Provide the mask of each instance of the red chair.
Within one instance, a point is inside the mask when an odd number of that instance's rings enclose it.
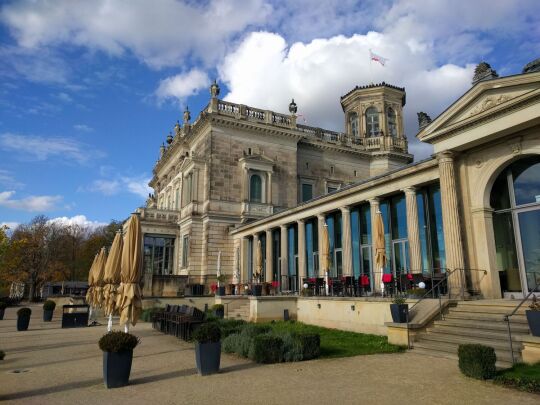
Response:
[[[382,277],[382,283],[384,284],[385,296],[388,292],[389,296],[393,294],[393,284],[392,286],[393,279],[393,275],[391,274],[383,274]]]

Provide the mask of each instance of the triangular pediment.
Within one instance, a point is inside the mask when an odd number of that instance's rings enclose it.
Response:
[[[540,73],[530,73],[500,78],[479,83],[474,86],[434,120],[417,134],[418,139],[425,142],[436,143],[438,139],[444,138],[463,129],[479,124],[487,118],[498,116],[514,109],[521,105],[526,104],[527,100],[538,97],[540,93]]]

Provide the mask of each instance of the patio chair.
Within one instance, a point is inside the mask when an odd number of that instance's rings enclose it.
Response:
[[[355,288],[354,287],[355,283],[354,278],[353,276],[343,276],[342,275],[341,280],[343,287],[343,295],[346,296],[353,296]]]
[[[382,277],[382,282],[384,285],[384,295],[387,296],[393,296],[394,292],[394,287],[393,283],[394,279],[392,274],[383,274]]]
[[[369,276],[364,274],[360,276],[358,280],[359,294],[360,296],[367,295],[366,293],[370,286],[370,283]]]

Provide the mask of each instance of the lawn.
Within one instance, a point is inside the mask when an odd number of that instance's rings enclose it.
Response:
[[[274,321],[267,324],[277,331],[316,333],[320,335],[321,341],[321,349],[320,358],[335,358],[384,353],[396,353],[404,350],[404,348],[395,345],[389,344],[386,337],[331,329],[305,324],[299,322],[283,321]]]
[[[540,362],[532,365],[518,364],[509,369],[499,371],[497,375],[494,379],[495,383],[502,385],[519,389],[524,391],[540,393]]]

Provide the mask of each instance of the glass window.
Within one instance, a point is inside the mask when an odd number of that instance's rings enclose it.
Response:
[[[490,197],[490,203],[491,207],[495,210],[508,209],[511,207],[510,199],[510,195],[508,185],[508,181],[507,170],[505,170],[496,180],[493,186],[492,191]]]
[[[317,219],[312,219],[306,222],[306,228],[305,232],[306,236],[306,257],[307,277],[318,277],[318,237]]]
[[[366,117],[366,130],[367,136],[372,137],[377,137],[380,135],[379,118],[379,113],[375,107],[369,107],[366,111],[365,115]]]
[[[506,286],[502,285],[503,291],[517,292],[522,290],[519,275],[519,271],[516,247],[512,218],[512,213],[508,211],[494,214],[493,221],[496,250],[496,259],[498,271],[503,271],[506,276]]]
[[[395,137],[397,136],[397,132],[396,115],[395,111],[390,107],[387,110],[387,117],[388,131],[388,135]]]
[[[174,242],[175,238],[150,235],[145,235],[144,240],[144,270],[146,273],[158,275],[168,275],[173,273],[173,266]]]
[[[248,246],[247,249],[247,279],[252,282],[253,274],[253,248],[254,250],[253,242],[253,238],[251,237],[247,239]]]
[[[175,190],[175,209],[178,210],[179,208],[179,194],[180,190],[178,186]]]
[[[278,281],[281,279],[280,274],[281,251],[280,238],[280,231],[281,230],[277,229],[272,231],[272,239],[273,247],[272,251],[273,257],[273,267],[272,271],[273,275],[273,281]]]
[[[290,278],[289,280],[288,289],[295,290],[295,285],[297,272],[298,254],[298,247],[297,232],[296,225],[292,225],[287,228],[288,236],[287,234],[288,250],[288,273],[287,273]]]
[[[183,199],[182,206],[185,206],[192,202],[192,181],[193,173],[189,173],[185,178],[184,180],[183,187]]]
[[[184,235],[182,241],[182,267],[184,268],[188,267],[189,261],[189,235]]]
[[[309,183],[302,183],[302,202],[308,201],[312,199],[313,197],[313,185]]]
[[[417,193],[417,204],[419,221],[420,243],[422,259],[422,270],[426,272],[444,272],[446,264],[445,257],[444,234],[442,218],[442,210],[440,192],[440,186],[437,184],[424,188]]]
[[[256,174],[252,174],[250,178],[250,201],[252,202],[261,203],[262,201],[262,180],[260,175]]]
[[[528,158],[522,159],[512,164],[511,170],[513,178],[513,185],[516,204],[517,206],[531,203],[540,203],[540,157],[532,157]]]
[[[351,134],[354,138],[358,138],[359,134],[358,133],[358,128],[359,124],[358,115],[357,113],[351,113],[349,116],[349,121],[351,130]]]
[[[260,282],[265,281],[266,273],[266,233],[262,233],[260,236],[261,245],[262,263],[262,273],[260,276]]]
[[[391,273],[391,267],[392,259],[391,261],[392,254],[391,256],[392,249],[391,251],[392,242],[390,222],[390,204],[389,200],[381,201],[379,208],[381,212],[383,220],[384,227],[385,241],[385,251],[387,260],[386,261],[386,265],[383,270],[384,273]],[[378,268],[377,271],[381,271]]]
[[[407,238],[407,225],[406,208],[405,197],[402,193],[391,198],[390,207],[391,205],[391,215],[392,235],[392,239],[400,239]]]
[[[360,273],[360,228],[359,209],[355,208],[351,210],[350,218],[351,222],[352,253],[353,273],[354,277],[359,277]]]
[[[334,192],[338,190],[338,188],[336,187],[328,186],[327,188],[327,192],[328,194]]]

